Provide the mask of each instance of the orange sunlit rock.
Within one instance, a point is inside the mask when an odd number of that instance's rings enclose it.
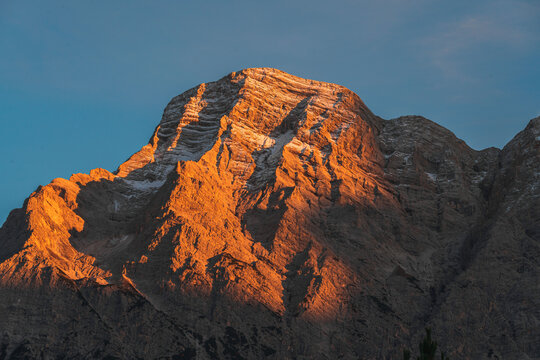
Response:
[[[444,270],[432,262],[432,258],[450,256],[461,233],[473,229],[487,203],[476,174],[488,173],[496,153],[474,151],[426,119],[401,119],[391,123],[374,116],[357,95],[342,86],[299,78],[274,69],[263,68],[238,71],[220,80],[198,86],[172,99],[148,144],[119,166],[115,174],[101,168],[55,181],[34,191],[21,210],[13,211],[0,233],[0,284],[3,289],[27,289],[22,297],[29,309],[40,303],[29,294],[38,293],[52,313],[47,320],[72,331],[69,336],[56,329],[54,340],[31,339],[57,353],[62,343],[89,338],[98,356],[80,344],[67,351],[68,356],[158,357],[188,354],[191,349],[202,357],[257,358],[268,356],[279,359],[297,356],[329,358],[347,354],[368,354],[373,359],[400,349],[391,342],[409,338],[409,327],[422,330],[419,321],[431,303],[430,290],[442,283]],[[449,173],[444,161],[461,166],[461,174],[450,181],[435,183],[433,177]],[[42,333],[49,333],[38,314],[28,320]],[[8,350],[13,352],[20,339],[9,332]],[[414,138],[423,131],[431,133],[440,144],[429,138]],[[5,292],[6,299],[17,305],[17,294]],[[14,305],[12,315],[23,311]],[[82,326],[70,323],[75,316]]]

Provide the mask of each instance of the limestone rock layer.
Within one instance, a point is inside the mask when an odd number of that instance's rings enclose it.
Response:
[[[452,359],[536,359],[540,353],[540,156],[540,118],[535,119],[504,148],[475,151],[443,127],[416,115],[386,121],[374,115],[356,94],[341,86],[299,78],[274,69],[260,68],[235,72],[217,81],[200,85],[170,100],[149,142],[112,173],[101,168],[54,181],[31,194],[21,209],[13,210],[0,232],[0,358],[17,359],[27,358],[296,359],[399,359],[403,346],[415,347],[427,326]]]

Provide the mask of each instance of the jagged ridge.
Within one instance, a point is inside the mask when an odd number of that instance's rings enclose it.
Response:
[[[10,315],[2,328],[4,356],[35,356],[42,348],[48,355],[86,358],[111,356],[134,357],[262,358],[312,357],[379,358],[398,355],[401,345],[416,342],[426,324],[445,335],[441,342],[454,358],[525,357],[540,351],[534,339],[540,328],[529,320],[538,316],[534,282],[540,228],[538,179],[540,120],[535,119],[503,149],[475,151],[445,129],[419,116],[405,117],[387,121],[373,115],[356,94],[341,86],[298,78],[275,69],[261,68],[235,72],[216,82],[202,84],[172,99],[148,144],[119,167],[115,174],[102,169],[54,181],[32,193],[22,209],[12,212],[0,232],[0,307]],[[123,336],[127,327],[146,330],[142,335]],[[36,312],[41,306],[53,310],[46,314]],[[514,283],[528,291],[517,292]]]

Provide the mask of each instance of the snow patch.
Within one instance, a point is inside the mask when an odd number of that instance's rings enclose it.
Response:
[[[124,179],[124,182],[128,184],[131,187],[137,190],[144,191],[152,191],[157,189],[161,187],[165,182],[165,180],[158,180],[154,181],[144,180],[143,181],[131,180]]]
[[[475,184],[479,183],[483,181],[487,174],[487,171],[482,171],[477,174],[479,175],[474,176],[471,181]]]
[[[410,161],[411,156],[410,154],[406,154],[403,159],[406,165],[412,165],[412,161]]]
[[[349,123],[344,122],[333,132],[331,134],[331,139],[336,143],[341,134],[349,128],[351,124]]]
[[[124,243],[126,243],[127,240],[129,240],[129,235],[125,235],[121,237],[115,237],[109,240],[109,246],[115,246],[120,245]]]

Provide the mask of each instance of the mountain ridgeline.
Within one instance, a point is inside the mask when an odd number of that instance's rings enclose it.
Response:
[[[101,168],[54,181],[31,194],[21,209],[13,210],[0,231],[0,359],[106,358],[215,359],[401,359],[403,347],[412,348],[422,340],[426,326],[450,359],[536,359],[540,351],[540,120],[535,118],[502,149],[473,150],[448,130],[418,115],[385,120],[373,114],[356,94],[341,86],[299,78],[275,69],[257,68],[235,72],[217,81],[199,85],[170,100],[149,142],[112,173]]]

